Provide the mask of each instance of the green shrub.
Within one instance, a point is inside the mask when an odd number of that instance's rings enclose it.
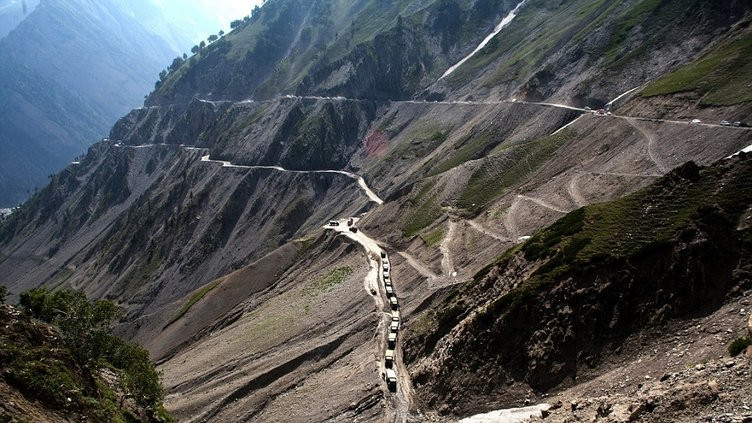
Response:
[[[748,337],[740,337],[735,340],[729,344],[728,349],[729,354],[733,357],[737,356],[748,348],[752,344],[752,340]]]
[[[37,288],[21,294],[20,304],[26,314],[34,318],[56,326],[60,332],[63,342],[78,366],[87,368],[94,373],[99,368],[105,366],[111,368],[119,374],[118,383],[121,407],[124,400],[129,397],[163,421],[172,421],[163,409],[164,391],[160,381],[160,375],[150,360],[149,353],[137,344],[123,341],[112,333],[113,321],[121,315],[120,309],[111,301],[89,301],[83,292],[68,290],[53,292],[43,288]],[[40,362],[44,366],[36,365],[32,356],[18,363],[15,378],[29,389],[40,392],[43,380],[48,379],[58,381],[51,385],[54,390],[47,395],[55,401],[59,401],[62,395],[70,396],[67,392],[75,392],[75,388],[58,390],[57,387],[76,387],[75,381],[65,372],[65,365],[52,366],[47,363]]]

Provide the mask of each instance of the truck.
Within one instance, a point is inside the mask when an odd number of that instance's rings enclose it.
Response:
[[[382,265],[382,267],[384,271],[388,271],[389,269],[389,264],[388,262],[384,262]]]
[[[392,369],[386,369],[386,374],[385,378],[388,388],[391,392],[395,392],[397,387],[397,377],[396,372]]]
[[[384,279],[388,279],[389,277],[389,271],[383,271],[383,275]]]
[[[381,257],[382,259],[386,259],[387,257],[387,253],[385,251],[381,251]]]
[[[394,291],[392,286],[390,285],[386,285],[385,288],[387,297],[389,298],[393,296],[394,296]]]
[[[398,332],[399,328],[399,322],[397,321],[392,320],[391,324],[390,325],[390,332],[395,333],[395,334]]]
[[[396,310],[398,309],[398,305],[397,298],[394,296],[392,296],[389,301],[390,301],[390,303],[392,310]]]
[[[385,367],[390,369],[393,365],[394,361],[394,350],[392,349],[388,349],[385,354]]]
[[[396,346],[397,333],[389,333],[388,338],[388,346],[390,349],[394,349]]]

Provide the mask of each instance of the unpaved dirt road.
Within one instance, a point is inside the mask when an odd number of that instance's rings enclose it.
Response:
[[[209,155],[205,155],[201,159],[202,162],[218,163],[222,165],[222,167],[248,169],[265,169],[293,173],[298,173],[341,174],[357,181],[358,185],[370,200],[378,204],[383,204],[383,200],[370,189],[363,178],[355,174],[346,171],[338,170],[292,170],[286,169],[280,166],[246,165],[236,165],[228,161],[212,160]]]
[[[325,229],[333,230],[356,242],[364,248],[369,263],[370,269],[364,282],[364,286],[368,294],[374,297],[377,312],[381,314],[378,331],[379,346],[378,350],[381,357],[386,349],[387,337],[391,320],[391,314],[385,301],[386,295],[381,282],[382,266],[386,261],[381,258],[384,251],[380,246],[378,242],[368,236],[360,230],[354,232],[350,229],[356,226],[357,218],[346,218],[336,221],[340,224],[335,226],[327,225]],[[403,423],[407,422],[412,401],[412,392],[409,374],[402,360],[400,337],[397,336],[396,355],[393,365],[398,377],[397,387],[394,397],[394,404],[395,422]],[[382,375],[385,371],[384,363],[381,359],[379,365]],[[348,226],[348,220],[352,219],[353,226]]]
[[[528,407],[499,410],[464,418],[458,422],[460,423],[520,423],[528,421],[530,418],[535,416],[540,417],[542,411],[550,409],[550,404],[542,404]]]
[[[641,126],[636,123],[635,119],[631,118],[626,118],[626,121],[633,127],[641,133],[647,140],[647,148],[648,154],[651,160],[656,166],[661,173],[665,173],[669,168],[662,160],[659,156],[655,151],[656,143],[656,139],[655,135],[651,133]]]

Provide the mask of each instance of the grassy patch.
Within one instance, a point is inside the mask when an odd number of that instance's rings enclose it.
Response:
[[[433,247],[440,243],[443,240],[447,230],[445,226],[442,225],[427,233],[420,234],[421,239],[425,242],[428,247]]]
[[[731,342],[728,347],[728,351],[730,356],[734,357],[740,354],[746,350],[752,344],[752,340],[747,337],[740,337]]]
[[[433,168],[429,175],[437,175],[447,171],[468,161],[479,158],[499,141],[489,132],[485,132],[478,134],[470,134],[462,138],[455,144],[454,149],[450,154],[449,158],[445,160]]]
[[[303,291],[303,295],[307,297],[315,297],[330,290],[347,279],[353,273],[353,269],[348,266],[336,268],[326,274],[318,276],[318,277],[304,287]]]
[[[669,74],[647,86],[640,94],[644,97],[648,97],[695,91],[702,96],[700,102],[704,105],[732,105],[752,100],[752,86],[748,75],[752,75],[752,33],[748,29],[741,34],[734,35],[726,40],[714,50],[703,57]]]
[[[170,323],[174,322],[184,316],[192,307],[194,305],[203,298],[211,291],[221,284],[223,280],[220,279],[207,284],[197,291],[192,294],[189,298],[187,302],[181,307],[176,316]]]
[[[525,177],[539,169],[544,163],[550,159],[553,153],[576,136],[575,132],[569,129],[565,129],[557,134],[545,137],[533,142],[509,149],[504,153],[488,159],[481,166],[471,177],[466,188],[457,201],[457,206],[466,210],[477,213],[505,191],[522,181]]]
[[[414,199],[411,202],[411,206],[403,225],[403,235],[408,238],[415,235],[435,221],[441,216],[442,212],[441,208],[437,201],[434,191],[435,184],[431,182],[425,184]]]

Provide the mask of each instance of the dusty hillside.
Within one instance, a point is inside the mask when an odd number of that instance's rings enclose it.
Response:
[[[498,37],[439,84],[431,85],[447,68],[470,52],[516,4],[490,1],[351,2],[339,9],[329,1],[302,2],[278,0],[169,76],[141,107],[122,118],[79,164],[70,166],[0,226],[0,280],[16,294],[33,286],[79,287],[96,296],[115,299],[129,311],[117,330],[146,345],[165,373],[168,408],[184,421],[418,421],[440,412],[455,417],[536,399],[535,395],[607,376],[613,349],[642,334],[639,325],[690,317],[694,305],[704,304],[703,317],[722,307],[749,278],[733,266],[745,266],[746,232],[733,229],[744,210],[723,208],[728,198],[744,205],[749,197],[748,161],[716,162],[752,144],[752,129],[710,122],[691,124],[687,115],[650,111],[652,102],[681,102],[686,92],[645,92],[659,78],[701,61],[745,25],[746,3],[700,7],[698,13],[675,13],[678,2],[526,2]],[[387,388],[384,358],[391,315],[379,257],[382,247],[388,254],[388,266],[402,327],[393,346],[398,379],[393,393]],[[730,105],[687,105],[717,118],[731,110],[741,115],[750,103],[742,99]],[[567,265],[578,277],[556,274],[551,283],[527,284],[534,273]],[[575,343],[559,323],[558,313],[565,315],[586,341]],[[486,303],[499,304],[482,326],[474,319]],[[592,320],[620,325],[614,334],[587,326]],[[496,335],[513,327],[516,337],[500,346]],[[509,301],[511,288],[540,302]],[[581,263],[577,251],[597,247],[600,253]],[[489,71],[505,68],[517,70],[492,81]],[[712,281],[705,270],[723,270],[728,278]],[[465,362],[454,355],[465,348],[477,359]],[[342,13],[322,22],[327,5]],[[548,65],[557,77],[532,76]],[[613,227],[604,229],[593,222],[604,216]],[[690,160],[703,168],[696,174],[690,165],[672,171]],[[609,113],[584,108],[609,103]],[[529,325],[512,326],[513,313]],[[544,39],[557,41],[546,49],[536,44]],[[622,69],[606,65],[623,56]],[[687,25],[697,29],[685,45]],[[620,33],[622,43],[603,50]],[[683,293],[685,279],[696,291]],[[650,275],[658,285],[639,283]],[[643,343],[630,351],[646,354]],[[321,229],[334,218],[340,225]],[[350,216],[358,232],[348,230]],[[618,302],[622,292],[632,303]],[[653,246],[652,256],[639,248]]]

